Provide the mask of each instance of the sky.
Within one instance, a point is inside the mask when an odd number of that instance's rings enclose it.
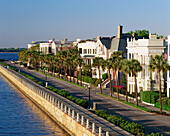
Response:
[[[0,48],[6,48],[15,47],[13,48],[23,47],[27,48],[27,43],[31,43],[32,41],[36,41],[43,40],[47,41],[53,38],[60,40],[66,38],[69,40],[75,40],[78,38],[82,39],[86,39],[97,38],[97,36],[112,36],[117,34],[117,26],[122,24],[123,28],[123,32],[133,31],[138,30],[149,30],[149,32],[155,33],[166,36],[170,34],[170,0],[0,0]]]

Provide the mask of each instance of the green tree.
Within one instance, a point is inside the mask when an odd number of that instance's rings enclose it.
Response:
[[[89,76],[92,77],[92,72],[91,65],[84,64],[82,68],[83,72],[85,76]]]
[[[18,53],[19,59],[19,61],[23,61],[21,62],[26,61],[28,61],[27,50],[25,50]]]
[[[149,31],[147,30],[135,30],[134,32],[132,31],[128,32],[128,34],[133,35],[133,33],[139,34],[137,35],[141,37],[149,38]]]
[[[41,69],[44,65],[45,67],[45,60],[46,62],[45,55],[46,54],[40,54],[39,60],[41,65]]]
[[[31,53],[31,57],[35,63],[35,68],[37,71],[37,64],[40,54],[40,52],[36,51],[32,51]]]
[[[103,58],[101,57],[95,57],[93,60],[93,64],[92,65],[93,67],[97,67],[97,68],[99,72],[100,88],[100,93],[102,93],[101,80],[100,68],[102,64]]]
[[[138,106],[138,98],[137,85],[137,73],[141,71],[142,71],[142,66],[141,66],[139,61],[135,59],[130,59],[132,60],[129,60],[130,65],[129,63],[130,68],[129,66],[127,74],[128,72],[132,73],[133,78],[134,76],[135,86],[136,100],[136,106]]]
[[[119,70],[122,71],[123,71],[124,75],[123,73],[122,80],[123,80],[122,83],[126,85],[126,102],[128,102],[127,89],[127,84],[128,86],[127,79],[127,75],[131,73],[131,69],[130,71],[131,65],[130,60],[127,60],[125,59],[120,62]]]
[[[111,59],[106,59],[108,60],[104,60],[102,63],[102,68],[103,70],[107,69],[108,70],[108,74],[110,83],[110,95],[112,98],[112,90],[111,77],[111,72],[110,71],[112,67],[112,63]]]
[[[163,37],[163,35],[159,35],[158,38],[158,39],[162,39]]]
[[[64,62],[67,57],[67,51],[63,50],[62,50],[57,53],[59,54],[57,54],[59,59],[61,63],[61,73],[63,68],[64,68],[64,76],[66,81],[66,69],[64,65]]]
[[[149,68],[149,71],[154,72],[156,70],[158,73],[159,90],[159,94],[160,106],[160,111],[162,114],[162,108],[161,93],[161,72],[163,73],[167,71],[168,70],[170,70],[167,60],[163,55],[155,55],[155,57],[151,57],[148,68]]]
[[[81,68],[83,64],[83,59],[79,56],[77,56],[76,60],[75,58],[75,63],[77,63],[77,65],[79,68],[80,81],[80,85],[82,85],[82,79],[81,72]],[[78,71],[77,73],[77,85],[78,83]]]
[[[69,69],[70,83],[71,81],[71,70],[72,62],[71,57],[70,59],[69,57],[65,59],[64,62],[65,67]],[[67,75],[68,75],[68,74],[67,73]]]
[[[122,57],[122,51],[115,51],[117,52],[113,52],[113,54],[112,54],[110,59],[112,63],[113,76],[114,75],[115,76],[116,86],[117,95],[117,99],[119,99],[118,86],[118,78],[116,73],[119,71],[119,67],[120,63],[123,58]]]

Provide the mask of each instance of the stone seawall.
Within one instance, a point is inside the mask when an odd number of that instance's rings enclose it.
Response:
[[[96,131],[95,129],[95,125],[93,122],[90,128],[90,124],[89,120],[84,118],[84,116],[81,116],[81,114],[75,112],[73,109],[69,108],[69,104],[66,104],[61,101],[60,98],[57,98],[54,93],[44,88],[24,77],[16,72],[13,71],[9,69],[3,68],[5,67],[0,66],[0,73],[5,77],[12,83],[20,90],[38,106],[51,117],[51,118],[71,135],[82,136],[92,136],[101,135],[101,128],[98,128],[100,129]],[[107,131],[105,135],[109,135]],[[95,133],[98,132],[100,133]]]

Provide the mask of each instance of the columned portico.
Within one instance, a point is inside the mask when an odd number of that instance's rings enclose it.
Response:
[[[130,59],[137,59],[140,63],[142,67],[143,70],[137,74],[137,86],[138,92],[144,91],[147,90],[158,90],[158,76],[157,71],[153,72],[150,72],[148,69],[149,62],[151,57],[157,55],[162,55],[163,52],[164,54],[164,48],[165,48],[163,39],[157,39],[157,35],[155,34],[150,34],[150,38],[148,39],[140,39],[136,40],[135,38],[131,39],[133,38],[127,40],[127,47],[128,53],[127,58]],[[131,93],[133,91],[134,93],[134,80],[131,75],[129,76],[128,77],[128,89]],[[164,86],[164,82],[163,75],[161,72],[161,88],[163,92]]]

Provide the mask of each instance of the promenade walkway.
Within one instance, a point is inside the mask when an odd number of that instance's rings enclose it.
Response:
[[[80,117],[83,116],[84,116],[84,124],[85,128],[86,122],[85,120],[89,119],[89,129],[92,129],[92,123],[95,123],[95,131],[97,135],[98,133],[99,127],[102,127],[102,136],[105,136],[107,131],[108,133],[109,131],[109,135],[112,136],[133,136],[133,135],[118,127],[104,119],[92,113],[86,109],[65,98],[49,90],[44,87],[43,87],[29,79],[10,69],[7,69],[10,71],[21,77],[27,81],[30,84],[34,85],[34,86],[39,88],[45,92],[47,92],[52,96],[61,102],[65,105],[72,110],[74,110],[76,116],[76,113],[79,113]]]
[[[102,109],[107,110],[109,114],[111,114],[118,115],[131,122],[136,122],[144,126],[145,128],[146,133],[149,134],[152,132],[158,133],[157,132],[167,135],[170,135],[170,116],[165,116],[157,115],[145,112],[132,107],[119,102],[102,96],[95,94],[98,93],[99,93],[99,89],[93,88],[91,91],[91,102],[96,102],[97,104],[97,109]],[[48,85],[55,87],[59,89],[64,89],[66,90],[74,96],[86,99],[88,100],[88,90],[82,88],[66,82],[53,77],[49,77],[48,75]],[[20,68],[22,72],[29,74],[32,76],[36,77],[38,80],[45,81],[45,75],[35,71],[31,70],[27,70],[27,69],[16,66],[16,67]],[[103,90],[103,93],[109,94],[109,89],[105,89],[107,90]],[[148,108],[153,108],[154,110],[154,107],[144,105]],[[125,98],[121,97],[119,98],[123,99]]]

